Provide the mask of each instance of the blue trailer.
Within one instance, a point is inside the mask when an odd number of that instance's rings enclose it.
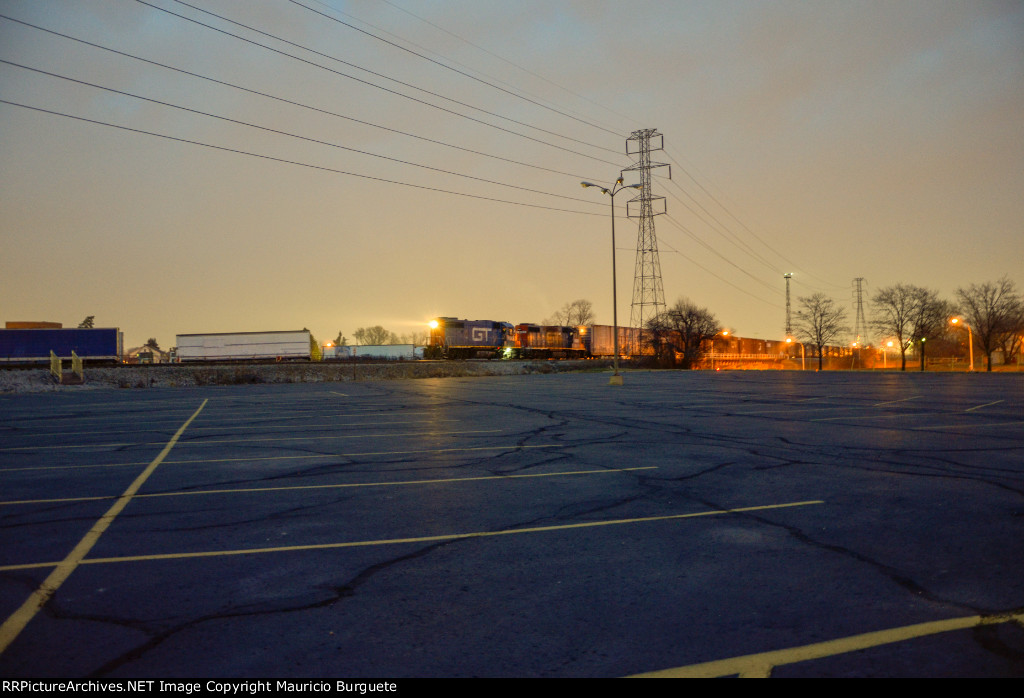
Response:
[[[123,334],[116,328],[46,328],[44,329],[0,329],[0,363],[36,363],[49,361],[51,351],[62,359],[70,359],[72,352],[84,360],[95,361],[122,361]]]

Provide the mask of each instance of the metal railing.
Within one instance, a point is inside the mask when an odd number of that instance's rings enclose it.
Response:
[[[71,353],[71,364],[72,372],[82,381],[84,381],[84,368],[82,360],[73,350]]]
[[[50,372],[52,377],[58,382],[62,382],[62,363],[60,358],[51,350],[50,353]]]

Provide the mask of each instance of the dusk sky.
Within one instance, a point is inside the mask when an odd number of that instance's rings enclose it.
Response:
[[[612,322],[610,217],[607,197],[579,182],[611,183],[633,161],[623,152],[630,131],[656,127],[666,146],[652,160],[671,164],[672,180],[656,175],[654,194],[667,197],[668,214],[655,220],[666,302],[688,296],[739,335],[777,340],[784,335],[786,272],[793,272],[793,298],[823,291],[852,311],[852,280],[865,278],[867,295],[901,281],[932,288],[951,301],[958,287],[1009,277],[1024,291],[1024,2],[881,1],[709,2],[290,0],[0,0],[0,320],[54,320],[73,327],[86,316],[124,331],[126,349],[154,336],[167,349],[181,333],[310,329],[321,342],[378,323],[399,334],[420,330],[435,316],[538,323],[570,300],[590,299],[599,324]],[[616,226],[620,325],[629,319],[637,225],[625,217],[625,192]]]

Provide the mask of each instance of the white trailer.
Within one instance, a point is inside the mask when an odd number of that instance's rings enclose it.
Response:
[[[177,356],[179,361],[231,361],[265,359],[309,360],[311,356],[311,333],[307,329],[298,331],[281,331],[177,335]]]

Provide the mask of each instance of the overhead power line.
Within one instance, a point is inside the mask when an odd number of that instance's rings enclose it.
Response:
[[[306,168],[422,190],[448,194],[468,198],[531,208],[594,216],[607,215],[597,212],[581,211],[515,201],[416,184],[359,173],[246,151],[121,125],[20,103],[0,98],[0,103],[48,114],[177,142],[190,144],[212,149]]]
[[[274,95],[149,59],[33,24],[0,14],[0,18],[62,38],[161,68],[262,97],[349,121],[377,129],[469,153],[509,163],[579,179],[589,179],[585,176],[570,173],[477,150],[389,127],[318,107]]]
[[[501,61],[574,97],[583,100],[616,116],[628,123],[631,119],[625,115],[611,109],[606,105],[591,99],[568,88],[499,54],[471,41],[460,35],[388,0],[383,0],[384,3],[448,35],[477,50]],[[398,38],[422,50],[429,50],[409,40],[375,26],[350,14],[337,9],[322,0],[314,0],[319,4],[329,8],[334,12],[347,16],[390,35]],[[449,56],[444,56],[435,51],[430,51],[458,65],[465,65]],[[486,74],[481,71],[475,71],[509,86],[510,83]],[[531,94],[524,90],[520,90],[526,94]],[[629,128],[622,128],[623,133]],[[611,130],[618,135],[619,131]]]
[[[616,163],[570,149],[469,116],[411,96],[297,56],[200,21],[158,6],[144,0],[134,0],[140,4],[242,41],[375,88],[486,126],[567,152],[617,166]],[[498,118],[570,141],[613,153],[617,151],[566,136],[493,112],[460,101],[374,71],[280,37],[183,2],[179,0],[174,0],[183,5],[253,32],[301,49],[322,57],[453,103]]]
[[[553,193],[475,176],[391,157],[293,133],[231,118],[155,99],[77,79],[51,72],[0,59],[0,63],[9,65],[67,81],[183,111],[216,119],[235,124],[355,153],[432,171],[495,185],[524,191],[593,205],[598,203],[590,200]]]
[[[805,270],[796,264],[760,237],[714,195],[697,180],[671,153],[667,153],[670,160],[702,191],[757,241],[789,266],[798,270],[804,275],[815,279],[821,283],[838,288],[844,288],[821,278]]]
[[[463,71],[436,60],[418,52],[365,30],[294,0],[287,0],[291,3],[332,21],[340,24],[389,45],[418,57],[431,63],[497,90],[583,124],[606,132],[612,135],[619,136],[620,134],[525,96],[516,92],[499,86]],[[192,7],[181,0],[174,0],[180,4]]]

